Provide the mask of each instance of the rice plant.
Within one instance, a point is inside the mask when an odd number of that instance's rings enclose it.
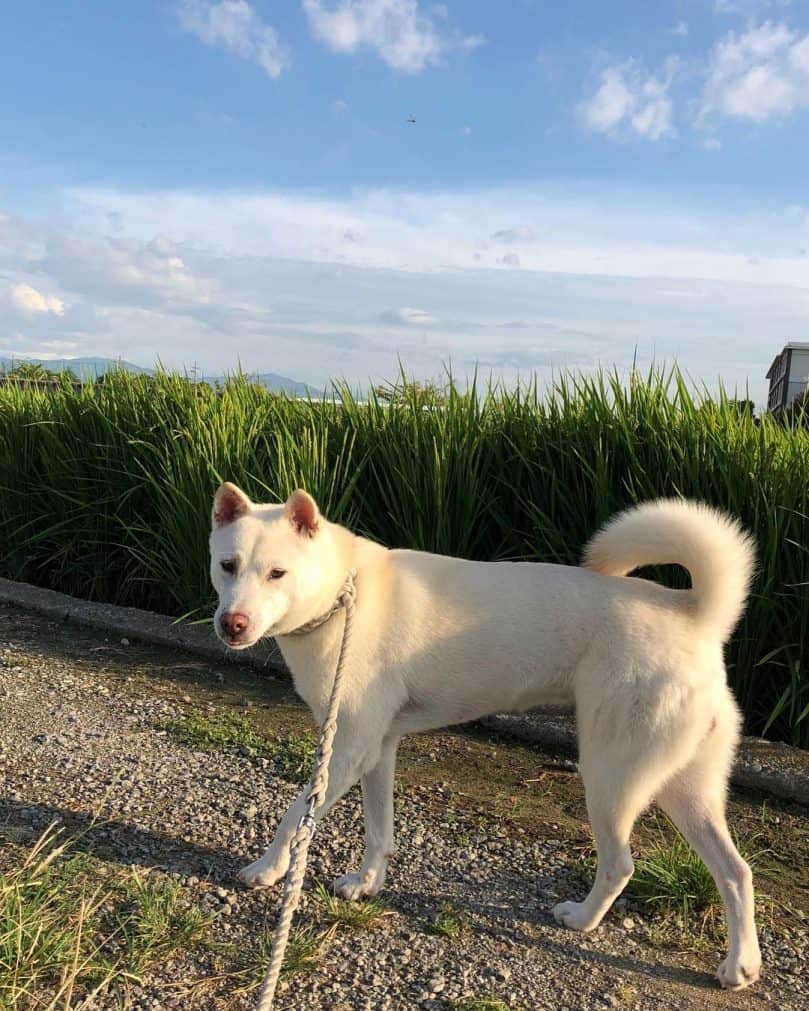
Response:
[[[216,751],[240,746],[249,748],[260,756],[269,757],[273,755],[275,750],[270,740],[260,734],[246,717],[239,714],[223,710],[211,715],[195,707],[161,723],[157,727],[179,742],[197,750],[206,751]]]
[[[658,840],[652,843],[635,861],[635,871],[627,889],[628,894],[644,903],[650,909],[664,913],[679,913],[685,923],[693,915],[720,905],[720,900],[713,878],[705,865],[676,830],[671,829],[668,835],[660,831]]]
[[[30,849],[8,868],[9,854],[4,854],[3,868],[0,872],[0,1007],[6,1011],[23,1011],[34,1006],[49,1011],[69,1007],[79,1009],[95,1006],[95,998],[113,985],[138,980],[131,967],[107,952],[108,946],[117,941],[115,928],[107,929],[104,920],[107,909],[115,900],[115,883],[96,878],[87,867],[83,854],[70,854],[71,841],[61,837],[52,825],[31,845]]]
[[[389,916],[390,912],[382,899],[375,897],[359,902],[347,900],[335,895],[321,882],[315,886],[314,895],[320,915],[326,924],[352,931],[368,929],[378,926],[384,918]]]
[[[731,682],[745,713],[747,730],[809,747],[809,432],[798,417],[781,426],[768,416],[756,419],[722,391],[715,398],[695,391],[676,370],[642,375],[563,375],[543,394],[533,385],[510,389],[489,385],[419,389],[400,378],[393,398],[374,391],[363,401],[341,386],[323,401],[297,401],[274,395],[236,375],[216,390],[164,372],[154,377],[113,374],[102,386],[0,387],[0,574],[97,600],[139,606],[179,615],[208,613],[212,599],[206,570],[211,494],[221,479],[234,480],[256,499],[281,500],[297,485],[313,493],[327,516],[383,543],[481,559],[524,559],[575,564],[588,537],[609,515],[636,502],[662,495],[696,497],[737,515],[758,540],[758,572],[750,603],[727,653]],[[682,572],[654,573],[684,586]]]
[[[112,918],[115,925],[124,964],[133,972],[141,973],[154,963],[184,950],[190,950],[206,941],[213,916],[193,904],[183,901],[181,886],[173,880],[156,875],[143,878],[136,874],[124,884],[123,902]]]
[[[318,931],[311,927],[296,927],[291,930],[281,969],[281,979],[313,972],[320,966],[326,956],[337,926],[333,926],[325,931]],[[235,994],[249,993],[262,985],[272,953],[273,931],[262,931],[250,947],[239,951],[240,968],[229,974],[237,983]]]
[[[459,939],[471,929],[471,918],[467,912],[457,908],[451,903],[445,902],[440,907],[428,925],[429,932],[452,941]]]

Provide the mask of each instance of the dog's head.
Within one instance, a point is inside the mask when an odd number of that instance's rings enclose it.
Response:
[[[220,599],[214,618],[216,634],[232,649],[245,649],[264,636],[288,633],[325,610],[324,600],[332,581],[329,546],[331,527],[321,516],[314,499],[304,491],[295,491],[283,505],[256,505],[235,485],[225,482],[214,496],[210,539],[211,579]]]

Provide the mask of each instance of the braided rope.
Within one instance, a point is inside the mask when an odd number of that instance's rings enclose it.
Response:
[[[315,828],[314,812],[325,800],[328,784],[328,769],[333,750],[341,692],[341,685],[348,648],[351,639],[356,593],[354,578],[355,572],[350,572],[336,601],[346,610],[343,633],[326,717],[322,726],[316,760],[307,800],[307,810],[300,821],[290,847],[290,864],[285,880],[283,899],[273,938],[270,961],[259,996],[256,1011],[271,1011],[288,941],[293,916],[298,906],[306,869],[308,852]]]

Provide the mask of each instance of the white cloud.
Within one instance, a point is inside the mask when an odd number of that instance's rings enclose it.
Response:
[[[809,108],[809,34],[802,36],[783,24],[767,21],[740,34],[731,31],[715,45],[710,57],[709,68],[703,94],[701,118],[717,115],[760,122],[788,116],[802,108]]]
[[[395,376],[400,358],[418,378],[433,376],[450,359],[461,378],[478,364],[507,379],[537,369],[541,383],[554,367],[630,366],[637,346],[640,363],[678,359],[693,377],[713,383],[720,372],[729,383],[750,381],[753,395],[760,397],[774,344],[804,331],[809,313],[809,258],[796,252],[807,247],[803,205],[773,215],[769,206],[756,215],[729,208],[663,203],[655,193],[505,187],[475,192],[356,191],[342,198],[271,192],[187,192],[137,193],[81,189],[59,194],[63,215],[51,226],[0,216],[0,269],[11,285],[26,284],[45,296],[64,298],[64,316],[41,312],[24,318],[6,297],[0,301],[0,347],[36,355],[73,344],[79,353],[118,355],[148,366],[159,356],[169,367],[197,363],[207,374],[242,363],[246,370],[271,369],[317,384],[342,375],[353,382]],[[491,239],[498,231],[526,236],[529,228],[537,237],[512,248]],[[107,236],[111,213],[121,228],[113,242]],[[363,241],[345,242],[351,228]]]
[[[797,204],[789,204],[785,211],[787,218],[800,223],[806,228],[809,228],[809,206]]]
[[[78,346],[77,342],[73,341],[55,339],[55,340],[45,340],[42,345],[47,351],[55,356],[76,350]]]
[[[67,236],[55,236],[50,239],[43,254],[35,262],[36,269],[59,277],[62,285],[67,288],[79,283],[87,290],[95,289],[124,300],[140,300],[149,305],[158,305],[170,310],[172,306],[188,307],[208,305],[216,291],[216,283],[192,270],[184,260],[179,247],[157,231],[153,238],[143,241],[126,238],[80,239]]]
[[[389,310],[380,314],[380,318],[384,322],[399,326],[431,326],[437,322],[436,318],[428,312],[417,308],[408,307],[404,307],[396,310]]]
[[[596,133],[615,134],[621,131],[628,131],[654,141],[674,133],[672,118],[673,106],[669,91],[677,64],[673,58],[667,62],[663,78],[646,73],[633,59],[607,68],[600,73],[600,83],[596,90],[579,108],[579,116],[586,129]]]
[[[684,38],[688,36],[689,30],[687,22],[681,20],[675,24],[672,30],[673,34],[679,37]]]
[[[522,225],[506,229],[502,229],[494,232],[491,236],[492,241],[509,244],[529,242],[533,242],[537,240],[538,236],[536,229],[530,226]]]
[[[14,339],[0,341],[0,351],[2,357],[16,359],[16,358],[27,359],[33,358],[44,361],[59,360],[68,357],[77,357],[71,353],[79,349],[78,343],[74,341],[49,341],[37,342],[33,347],[24,343],[26,339],[23,335],[15,335]]]
[[[373,49],[383,61],[396,70],[408,73],[418,73],[428,65],[436,63],[448,43],[433,19],[421,10],[418,0],[337,0],[336,4],[319,0],[303,0],[303,7],[314,35],[336,52],[353,53],[362,48]],[[474,47],[482,37],[470,36]]]
[[[714,9],[717,14],[747,17],[756,16],[769,9],[784,9],[791,5],[792,0],[715,0]]]
[[[266,24],[246,0],[221,0],[217,3],[207,0],[181,0],[176,11],[181,27],[186,31],[197,36],[207,45],[222,48],[234,55],[257,64],[273,79],[277,79],[289,65],[289,56],[279,40],[274,28]]]
[[[91,256],[75,239],[58,257],[60,269],[67,272],[74,259],[91,278],[97,273],[101,283],[122,291],[121,272],[127,277],[141,269],[147,275],[137,290],[168,304],[215,304],[231,282],[209,273],[199,255],[285,258],[291,261],[386,270],[412,271],[483,270],[497,266],[506,242],[519,242],[519,259],[524,270],[645,277],[660,276],[809,285],[809,264],[788,257],[796,239],[791,233],[777,231],[767,217],[695,208],[691,213],[630,191],[598,199],[514,186],[471,191],[356,190],[344,197],[268,191],[172,191],[128,192],[99,189],[75,189],[66,193],[67,202],[86,227],[103,234],[110,211],[119,213],[128,234],[98,244]],[[747,261],[752,253],[762,261],[753,269]],[[154,262],[156,240],[165,253]],[[419,305],[418,297],[397,304]],[[164,260],[180,259],[174,270]],[[172,235],[170,244],[153,236]]]
[[[486,37],[481,34],[475,34],[464,37],[460,44],[462,48],[468,51],[472,51],[480,47],[486,43]]]
[[[54,296],[46,296],[29,284],[23,283],[13,284],[10,290],[10,301],[21,314],[32,316],[42,314],[50,314],[58,316],[64,316],[65,306],[62,300]]]

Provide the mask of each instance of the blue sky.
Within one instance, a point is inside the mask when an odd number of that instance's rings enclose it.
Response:
[[[198,365],[208,373],[236,366],[280,372],[320,385],[335,375],[357,380],[394,375],[398,356],[417,376],[437,376],[448,360],[459,375],[480,367],[508,379],[536,372],[543,382],[556,370],[678,360],[696,380],[745,386],[761,401],[767,365],[784,340],[809,340],[809,4],[798,0],[678,0],[668,3],[514,0],[429,3],[418,0],[39,0],[4,0],[0,19],[0,355],[122,355],[141,364]]]

